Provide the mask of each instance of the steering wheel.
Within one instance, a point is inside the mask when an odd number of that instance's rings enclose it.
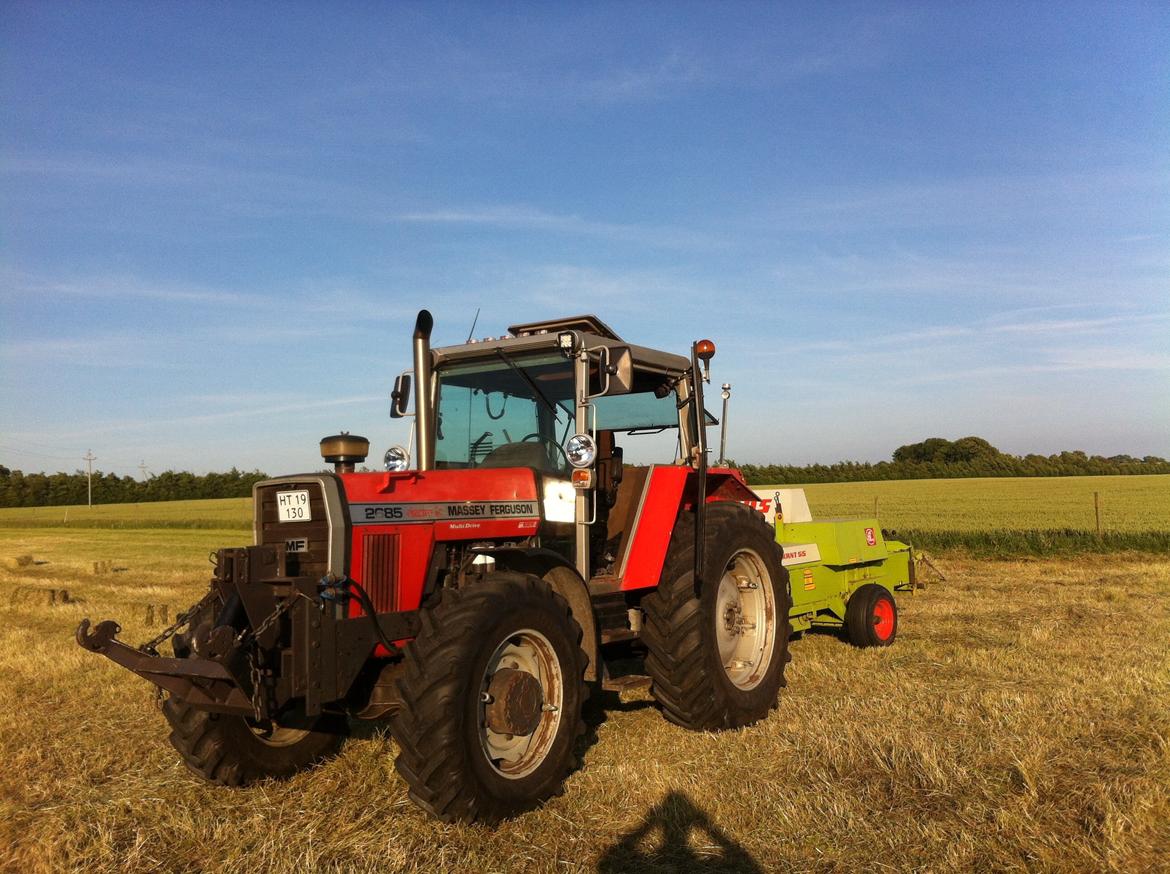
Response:
[[[555,448],[560,455],[564,462],[563,466],[566,470],[571,467],[564,449],[556,440],[543,436],[537,432],[533,432],[523,437],[520,442],[538,442]]]

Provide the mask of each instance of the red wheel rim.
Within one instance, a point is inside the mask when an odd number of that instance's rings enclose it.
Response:
[[[874,603],[873,612],[874,632],[878,639],[884,641],[890,639],[894,632],[895,626],[895,610],[893,601],[887,597],[881,597]]]

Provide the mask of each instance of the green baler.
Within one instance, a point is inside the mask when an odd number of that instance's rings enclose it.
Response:
[[[787,489],[759,495],[766,516],[774,515],[776,540],[784,549],[784,564],[789,573],[793,605],[789,616],[793,633],[816,627],[845,627],[852,642],[860,646],[882,646],[892,644],[897,632],[897,608],[894,593],[912,591],[915,587],[914,563],[911,545],[884,538],[878,521],[874,518],[813,520],[802,489]]]

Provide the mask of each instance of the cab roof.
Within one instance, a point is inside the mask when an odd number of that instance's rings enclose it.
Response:
[[[510,326],[510,335],[473,340],[463,344],[433,349],[436,367],[444,363],[493,356],[498,348],[511,355],[558,348],[557,334],[571,330],[577,337],[577,342],[587,349],[625,347],[629,349],[635,370],[648,371],[679,377],[690,370],[690,361],[688,357],[626,343],[609,327],[594,315],[583,315]]]

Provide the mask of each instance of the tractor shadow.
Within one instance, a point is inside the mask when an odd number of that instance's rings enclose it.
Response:
[[[571,772],[576,772],[583,765],[586,752],[599,741],[599,729],[608,720],[610,713],[624,713],[656,708],[657,704],[651,700],[643,699],[623,701],[619,689],[604,689],[599,682],[589,685],[589,693],[582,709],[582,717],[586,730],[575,746],[576,764]],[[636,682],[626,687],[631,690],[640,688],[649,689],[649,679],[642,674],[644,668],[642,654],[634,649],[609,655],[606,660],[612,679],[621,680],[638,678],[647,682]]]
[[[584,704],[582,711],[582,718],[587,728],[578,751],[582,754],[598,741],[598,730],[608,720],[610,713],[624,713],[657,708],[656,704],[650,700],[623,701],[619,691],[605,690],[598,686],[593,686],[590,690],[589,697]]]
[[[830,638],[848,646],[852,646],[846,629],[842,627],[815,626],[808,629],[790,633],[790,643],[796,643],[806,637],[810,639],[821,638]]]
[[[745,874],[761,874],[765,870],[745,849],[711,821],[708,815],[693,803],[685,793],[672,791],[650,810],[638,826],[622,835],[618,841],[604,851],[597,863],[598,874],[617,874],[621,872],[741,872]]]

